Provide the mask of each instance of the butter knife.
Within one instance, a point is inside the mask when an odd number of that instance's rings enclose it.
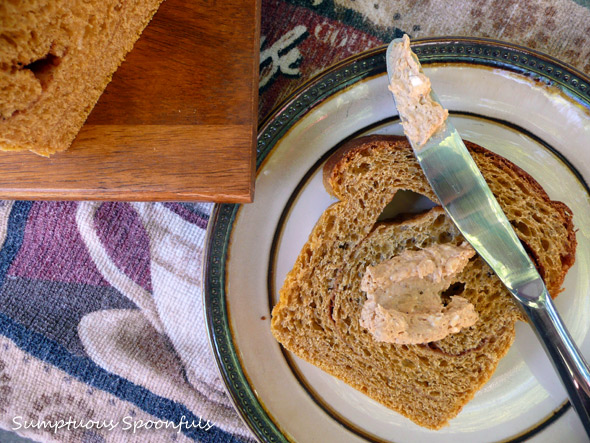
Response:
[[[410,140],[416,157],[427,179],[442,205],[464,237],[488,264],[511,293],[525,315],[551,361],[565,388],[573,408],[580,418],[586,432],[590,438],[590,369],[571,337],[557,311],[542,279],[529,257],[454,126],[447,117],[442,127],[420,146]],[[402,39],[396,39],[389,44],[386,55],[388,78],[392,78],[391,54],[393,46],[400,43]],[[436,95],[431,91],[432,100],[440,104]]]

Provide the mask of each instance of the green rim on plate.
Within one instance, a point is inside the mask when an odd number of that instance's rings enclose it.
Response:
[[[232,229],[240,204],[220,204],[215,206],[208,227],[204,273],[204,307],[210,343],[222,378],[231,399],[241,417],[259,439],[266,442],[286,442],[289,440],[274,422],[257,397],[241,365],[232,335],[226,300],[226,261]],[[488,39],[455,37],[414,40],[411,46],[422,64],[447,63],[460,63],[490,66],[515,72],[528,77],[539,83],[557,87],[575,100],[590,108],[590,77],[547,55],[520,46]],[[301,117],[330,96],[364,79],[383,74],[386,70],[385,57],[386,46],[382,46],[362,53],[342,61],[307,82],[276,108],[260,125],[257,141],[257,168],[258,170],[281,138]],[[514,437],[511,441],[523,441],[540,431],[562,415],[570,407],[568,402],[549,418],[524,434]]]

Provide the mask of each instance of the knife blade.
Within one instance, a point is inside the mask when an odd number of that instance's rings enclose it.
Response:
[[[590,438],[590,369],[570,335],[555,308],[551,298],[541,277],[466,147],[461,137],[450,120],[446,118],[443,125],[422,144],[408,136],[416,157],[428,181],[446,212],[466,239],[496,274],[512,295],[524,313],[550,359],[565,388],[571,403],[580,418],[586,432]],[[396,39],[389,44],[386,54],[388,77],[391,84],[394,66],[393,53],[395,46],[403,43],[401,39]],[[431,89],[430,96],[434,102],[441,104],[435,93]],[[399,113],[403,122],[409,117]],[[414,53],[411,57],[420,65]]]

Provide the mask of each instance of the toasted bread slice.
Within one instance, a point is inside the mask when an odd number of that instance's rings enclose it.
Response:
[[[398,190],[410,190],[437,202],[405,138],[393,136],[369,136],[350,141],[328,160],[324,168],[324,183],[328,191],[340,199],[322,214],[283,285],[278,303],[272,311],[272,333],[285,348],[422,426],[436,430],[447,424],[489,379],[514,340],[516,321],[522,317],[509,293],[480,256],[474,257],[457,277],[446,296],[460,294],[474,304],[480,318],[475,325],[435,342],[416,345],[401,345],[379,342],[358,322],[366,296],[360,289],[361,278],[367,266],[387,260],[405,250],[423,248],[436,243],[462,243],[464,239],[440,206],[410,218],[389,222],[377,222],[379,216]],[[551,200],[539,184],[524,171],[505,159],[475,144],[465,143],[545,281],[551,296],[559,294],[565,276],[575,259],[576,241],[571,212],[565,204]]]

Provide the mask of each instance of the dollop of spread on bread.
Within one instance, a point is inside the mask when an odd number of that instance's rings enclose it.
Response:
[[[450,244],[436,244],[420,250],[406,250],[400,254],[375,266],[368,266],[361,282],[361,289],[366,292],[367,298],[361,312],[360,324],[370,332],[377,341],[401,344],[421,344],[443,339],[448,335],[475,324],[479,317],[473,305],[464,298],[457,295],[450,297],[450,302],[444,306],[441,293],[449,288],[454,281],[454,277],[463,270],[475,252],[469,244],[464,243],[458,246]]]
[[[415,148],[423,146],[426,142],[444,123],[448,115],[448,111],[430,97],[431,85],[429,78],[422,72],[420,64],[410,48],[410,40],[406,34],[393,45],[390,54],[391,73],[389,89],[393,94],[406,136]]]

